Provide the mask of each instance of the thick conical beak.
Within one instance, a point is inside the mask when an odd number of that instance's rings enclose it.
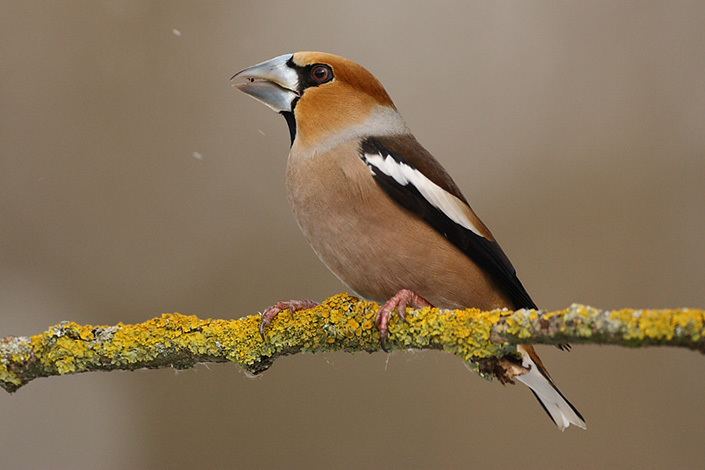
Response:
[[[277,112],[292,111],[294,100],[299,97],[298,90],[298,75],[295,69],[288,65],[293,54],[285,54],[242,70],[232,77],[231,82],[234,87],[258,100]]]

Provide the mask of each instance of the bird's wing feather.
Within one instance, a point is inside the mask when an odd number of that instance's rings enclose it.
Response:
[[[487,271],[510,298],[516,308],[537,308],[535,304],[518,278],[515,270],[508,258],[487,228],[474,213],[455,183],[439,163],[411,135],[383,137],[368,137],[361,142],[360,157],[368,166],[377,184],[396,202],[422,219],[445,237],[478,265]]]

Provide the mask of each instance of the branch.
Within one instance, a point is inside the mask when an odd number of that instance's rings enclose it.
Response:
[[[277,357],[300,352],[361,351],[373,352],[380,350],[380,338],[373,322],[379,305],[343,293],[327,299],[320,306],[292,315],[285,311],[268,329],[266,342],[258,333],[260,315],[252,315],[233,320],[205,319],[176,313],[163,315],[139,324],[107,326],[82,325],[65,321],[35,336],[0,338],[0,386],[10,393],[36,378],[99,370],[103,371],[169,367],[184,369],[203,362],[235,362],[254,374],[265,371]],[[574,305],[566,309],[552,312],[495,310],[485,312],[473,309],[451,311],[434,308],[425,308],[408,314],[406,323],[398,319],[391,321],[389,347],[396,349],[438,349],[457,355],[483,373],[483,362],[515,353],[515,344],[528,343],[556,344],[569,343],[609,344],[633,347],[652,345],[681,346],[705,353],[705,310],[695,309],[635,310],[629,309],[606,311],[580,305]]]

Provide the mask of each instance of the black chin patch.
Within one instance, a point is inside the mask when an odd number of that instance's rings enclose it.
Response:
[[[296,136],[296,122],[295,117],[293,111],[282,111],[280,114],[285,118],[289,131],[291,142],[292,146]]]
[[[291,141],[290,145],[293,145],[296,136],[297,128],[294,112],[296,106],[300,98],[296,96],[293,100],[291,104],[291,111],[281,111],[280,114],[285,118],[289,131]]]

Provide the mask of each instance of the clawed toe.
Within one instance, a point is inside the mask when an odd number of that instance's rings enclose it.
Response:
[[[381,347],[385,352],[389,352],[387,345],[389,333],[389,322],[395,311],[396,310],[403,321],[406,321],[406,309],[410,306],[415,309],[432,306],[425,298],[410,290],[406,289],[402,289],[385,303],[379,310],[375,323],[380,333],[380,343]]]
[[[271,323],[282,311],[289,310],[292,314],[300,310],[303,310],[315,307],[319,305],[319,303],[315,301],[306,299],[307,300],[296,300],[280,301],[264,310],[261,315],[262,318],[259,327],[259,331],[262,338],[265,339],[266,329]]]

